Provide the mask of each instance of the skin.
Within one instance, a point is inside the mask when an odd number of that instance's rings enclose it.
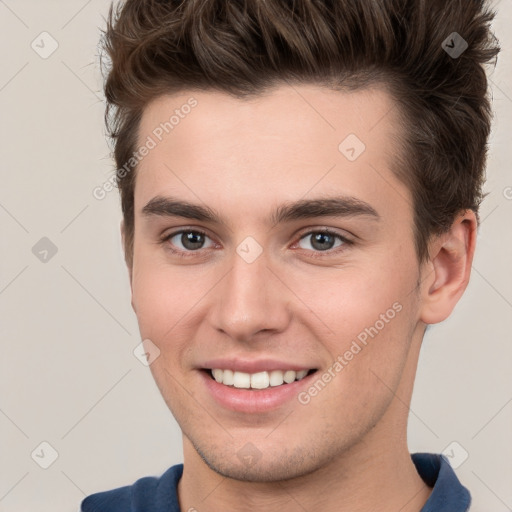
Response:
[[[338,93],[314,84],[282,85],[255,99],[241,100],[214,91],[187,91],[157,98],[145,108],[139,133],[141,145],[152,131],[193,95],[199,104],[139,163],[136,180],[133,267],[129,267],[133,305],[143,339],[150,339],[161,352],[150,368],[163,397],[183,431],[184,473],[177,487],[181,509],[203,512],[223,510],[394,511],[420,511],[431,491],[417,474],[409,455],[406,438],[407,418],[419,352],[426,325],[448,318],[467,285],[476,241],[476,220],[473,211],[461,212],[449,232],[431,241],[429,261],[420,266],[414,248],[411,193],[392,173],[401,127],[392,98],[381,88]],[[207,393],[198,364],[215,357],[272,358],[316,368],[319,376],[350,348],[352,341],[398,301],[403,309],[305,406],[295,399],[272,411],[259,414],[240,413],[222,407]],[[267,219],[273,210],[285,202],[338,195],[350,195],[372,205],[380,219],[365,215],[313,217],[274,225]],[[142,214],[143,207],[155,196],[172,196],[214,209],[221,216],[221,223]],[[179,235],[161,244],[161,238],[180,229],[205,230],[204,248],[194,250],[184,246]],[[354,242],[342,246],[338,238],[327,252],[315,247],[310,234],[326,227]],[[367,149],[352,163],[337,148],[350,132],[363,141]],[[254,238],[264,251],[249,265],[235,250],[248,235]],[[236,455],[249,442],[256,448],[260,458],[252,465]],[[171,247],[189,255],[184,259],[171,252]]]

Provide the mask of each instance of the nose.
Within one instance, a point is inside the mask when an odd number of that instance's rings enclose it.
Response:
[[[280,280],[275,277],[276,270],[270,270],[268,259],[264,252],[256,260],[249,263],[236,253],[232,256],[232,268],[215,289],[210,319],[214,328],[226,334],[232,339],[243,342],[251,341],[260,333],[270,334],[285,331],[290,321],[290,314],[291,298],[287,289]]]

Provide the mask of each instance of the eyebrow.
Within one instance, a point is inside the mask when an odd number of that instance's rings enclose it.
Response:
[[[273,225],[292,221],[317,217],[331,216],[339,217],[367,216],[373,220],[380,220],[380,216],[371,205],[357,198],[350,196],[333,197],[312,199],[303,199],[293,202],[288,202],[281,205],[272,212],[269,218],[269,223]],[[209,207],[191,203],[177,198],[156,196],[147,203],[141,210],[144,217],[156,216],[169,217],[179,217],[218,224],[223,224],[221,215]]]

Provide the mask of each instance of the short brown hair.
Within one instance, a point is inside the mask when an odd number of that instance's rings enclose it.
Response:
[[[403,154],[394,172],[408,187],[413,196],[415,245],[419,262],[428,260],[428,243],[432,235],[445,232],[460,212],[471,209],[477,212],[484,195],[482,191],[491,113],[484,65],[496,57],[499,49],[489,27],[494,15],[484,0],[126,0],[110,8],[102,41],[108,62],[104,87],[107,104],[105,115],[108,135],[113,142],[115,162],[119,172],[135,152],[142,112],[150,101],[161,95],[191,89],[223,91],[240,99],[260,94],[272,87],[289,81],[327,85],[336,90],[364,88],[374,83],[386,86],[399,106],[403,122]],[[134,193],[136,170],[136,165],[131,172],[117,173],[125,228],[125,252],[127,263],[132,265],[134,224]],[[450,48],[463,49],[461,56],[450,52]]]

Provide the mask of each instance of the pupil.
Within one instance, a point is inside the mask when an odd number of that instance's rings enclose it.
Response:
[[[196,249],[200,248],[203,244],[204,240],[202,240],[202,234],[195,232],[188,232],[182,234],[181,240],[184,246],[189,249]]]
[[[313,247],[314,247],[320,250],[326,250],[330,248],[332,248],[333,237],[331,235],[324,233],[317,233],[313,238],[313,244],[312,242]],[[332,243],[328,243],[329,247],[325,246],[327,245],[322,245],[322,243],[325,243],[326,239],[331,239],[330,242]],[[315,244],[319,243],[319,245]]]

